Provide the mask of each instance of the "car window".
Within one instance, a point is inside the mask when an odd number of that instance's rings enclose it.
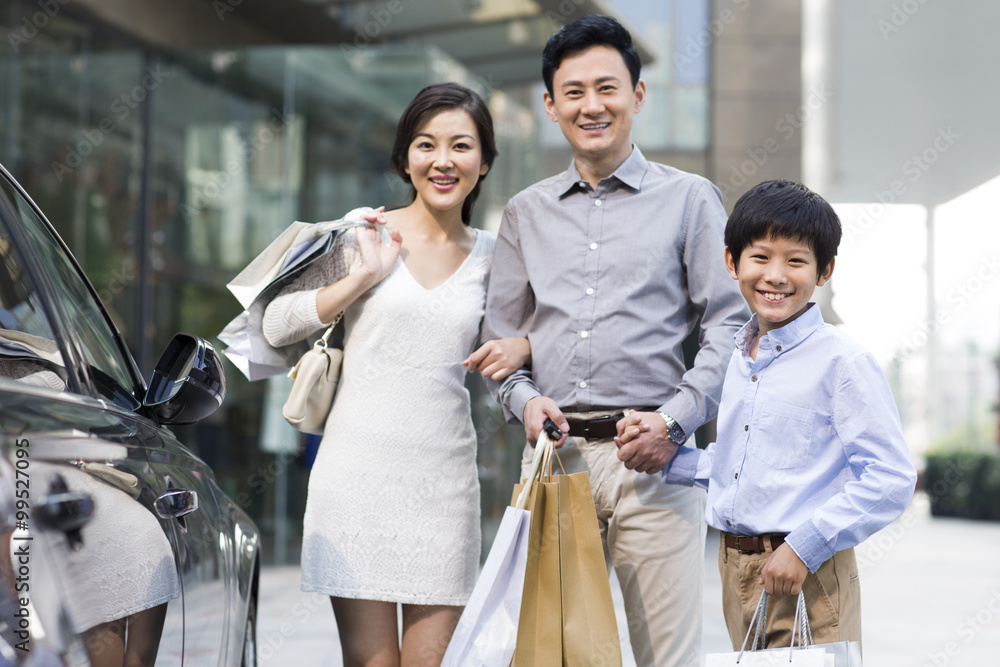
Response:
[[[56,343],[46,313],[39,300],[37,292],[29,277],[24,272],[23,264],[16,255],[6,229],[0,228],[0,376],[25,382],[60,389],[65,386],[65,363]]]
[[[116,342],[114,332],[78,271],[59,243],[25,198],[6,179],[0,178],[0,186],[20,217],[11,224],[20,223],[41,264],[41,270],[49,279],[72,327],[69,335],[79,342],[97,389],[103,397],[129,409],[136,409],[139,405],[131,390],[132,383],[128,364]],[[64,366],[54,341],[53,324],[47,317],[48,311],[41,302],[41,295],[24,270],[24,261],[15,251],[7,230],[3,230],[4,255],[3,288],[2,337],[21,336],[19,341],[2,343],[3,349],[10,350],[18,344],[22,352],[26,350],[45,360],[45,351],[56,356],[48,360],[50,365]]]

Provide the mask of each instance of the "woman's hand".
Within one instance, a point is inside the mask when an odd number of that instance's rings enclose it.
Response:
[[[470,355],[462,364],[468,368],[470,373],[476,370],[480,371],[482,375],[496,381],[502,380],[515,371],[530,364],[531,359],[530,344],[526,338],[504,338],[486,342]]]
[[[370,288],[382,281],[392,270],[400,254],[402,241],[400,233],[396,229],[387,228],[390,234],[391,240],[390,245],[385,245],[381,239],[379,225],[386,225],[387,221],[383,214],[384,205],[362,216],[364,220],[376,226],[360,226],[356,228],[356,234],[362,258],[362,269],[366,275],[366,286]]]

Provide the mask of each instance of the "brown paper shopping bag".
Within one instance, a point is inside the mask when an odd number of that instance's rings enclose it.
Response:
[[[552,444],[543,432],[536,447],[536,459],[540,464],[532,463],[537,477],[527,504],[531,512],[527,560],[516,647],[512,665],[519,667],[579,667],[621,666],[621,654],[617,625],[594,505],[587,472],[552,475],[551,470]],[[515,490],[515,500],[520,491],[520,484]]]

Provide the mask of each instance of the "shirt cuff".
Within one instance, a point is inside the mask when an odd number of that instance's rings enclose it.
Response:
[[[698,427],[703,424],[701,411],[682,394],[678,394],[656,410],[662,412],[670,416],[683,430],[689,441],[694,442],[691,439]]]
[[[816,572],[822,564],[834,556],[834,552],[829,546],[827,541],[810,520],[794,530],[786,537],[786,541],[800,559],[807,567],[810,573]]]
[[[509,412],[508,416],[513,418],[523,425],[524,413],[524,409],[528,401],[536,397],[541,396],[540,392],[528,382],[519,382],[510,388],[509,397],[507,402]]]
[[[688,447],[680,447],[670,463],[661,471],[661,479],[663,483],[687,486],[694,486],[700,458],[703,452],[699,449]]]

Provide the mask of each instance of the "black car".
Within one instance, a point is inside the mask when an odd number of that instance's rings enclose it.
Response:
[[[257,527],[235,502],[221,492],[210,469],[178,441],[168,426],[194,423],[215,411],[225,398],[225,379],[220,359],[211,345],[195,335],[177,333],[157,363],[147,386],[120,334],[81,269],[47,220],[7,171],[0,168],[0,545],[0,665],[62,665],[255,666],[255,635],[260,541]]]

